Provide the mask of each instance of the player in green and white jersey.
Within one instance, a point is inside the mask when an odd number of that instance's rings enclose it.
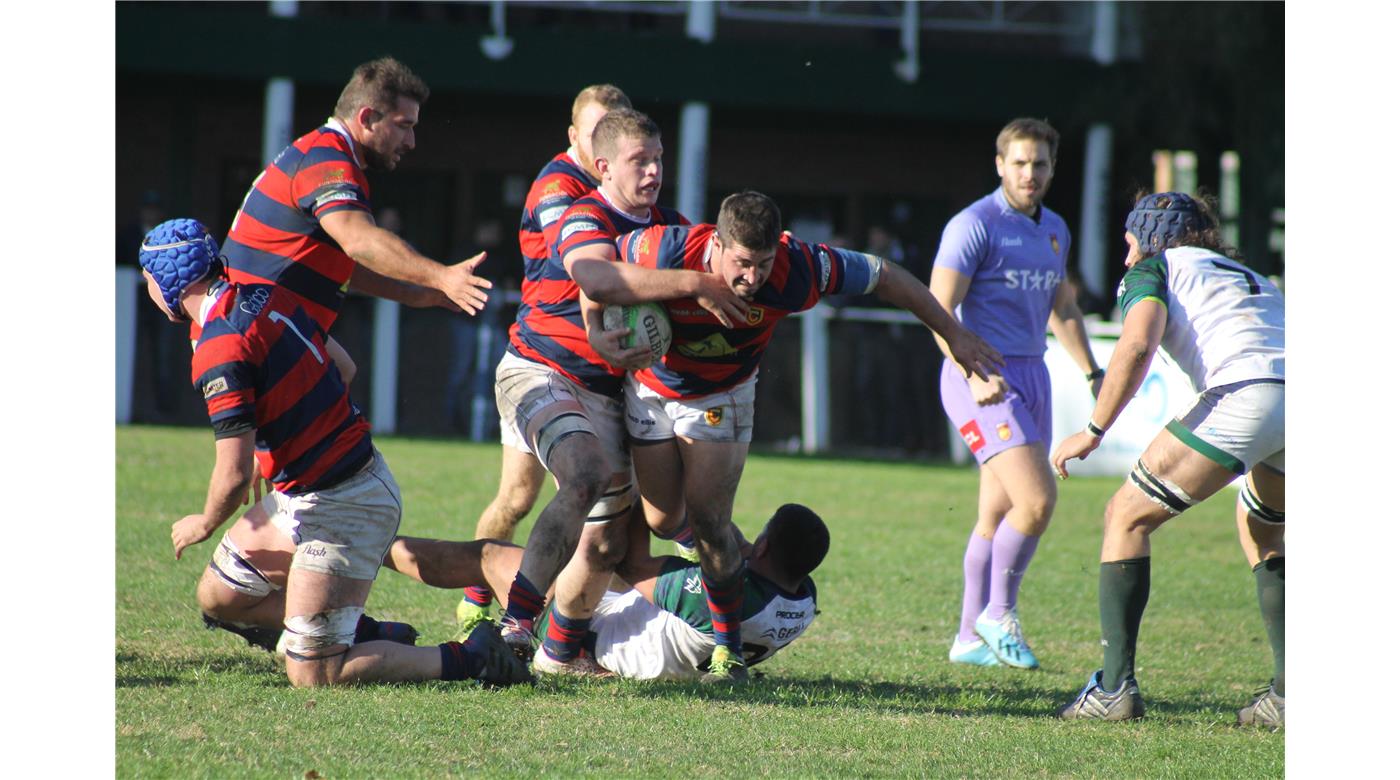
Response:
[[[1128,720],[1143,717],[1144,707],[1134,674],[1137,636],[1150,588],[1150,534],[1162,524],[1245,475],[1236,512],[1240,540],[1255,575],[1259,601],[1275,662],[1274,678],[1239,714],[1239,722],[1277,728],[1284,724],[1284,301],[1276,285],[1231,257],[1219,238],[1218,226],[1207,204],[1179,192],[1150,194],[1138,200],[1127,221],[1128,269],[1118,292],[1124,327],[1086,429],[1061,441],[1051,459],[1061,478],[1067,478],[1066,462],[1088,456],[1140,387],[1159,344],[1191,379],[1199,398],[1153,440],[1106,509],[1099,592],[1104,667],[1059,715],[1068,719]]]
[[[698,679],[705,673],[715,645],[708,601],[700,581],[700,565],[675,556],[652,557],[649,552],[650,532],[644,523],[632,523],[628,555],[590,621],[583,649],[603,667],[621,677],[632,679]],[[821,518],[805,506],[787,503],[778,509],[752,544],[739,544],[746,559],[741,630],[745,661],[749,666],[767,659],[805,632],[817,615],[817,589],[810,576],[824,558],[829,546],[829,533]],[[491,540],[460,542],[398,537],[384,560],[384,565],[433,587],[489,586],[497,595],[508,590],[520,563],[521,547]],[[536,628],[542,634],[548,631],[548,622]]]

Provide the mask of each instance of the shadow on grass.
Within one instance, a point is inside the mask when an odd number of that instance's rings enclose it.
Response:
[[[1059,707],[1070,701],[1077,691],[1058,691],[1020,681],[996,680],[934,684],[847,680],[827,676],[808,680],[761,678],[743,687],[714,686],[680,682],[635,683],[632,693],[641,697],[669,700],[706,701],[841,710],[852,710],[901,715],[931,715],[949,717],[994,716],[1037,719],[1050,718]],[[1244,705],[1204,691],[1198,697],[1148,700],[1149,717],[1196,721],[1203,712],[1224,712],[1233,720],[1235,709]]]
[[[119,651],[116,655],[116,670],[115,683],[117,688],[164,687],[198,684],[198,676],[206,674],[234,674],[246,676],[251,683],[271,686],[286,686],[286,678],[281,669],[265,654],[242,653],[238,654],[205,654],[189,656],[159,656]]]

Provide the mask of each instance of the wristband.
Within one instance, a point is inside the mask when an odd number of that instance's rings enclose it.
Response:
[[[1104,377],[1106,373],[1104,368],[1100,367],[1093,370],[1085,375],[1087,381],[1093,381]]]
[[[1085,431],[1096,438],[1101,438],[1104,436],[1106,431],[1098,426],[1091,419],[1086,423]]]

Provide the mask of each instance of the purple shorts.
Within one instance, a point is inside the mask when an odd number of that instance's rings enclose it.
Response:
[[[944,359],[940,383],[941,398],[945,411],[980,464],[1009,448],[1043,441],[1048,448],[1052,436],[1051,387],[1048,370],[1042,357],[1007,357],[1002,373],[1009,387],[1008,395],[999,405],[979,406],[973,401],[968,382],[953,361]]]

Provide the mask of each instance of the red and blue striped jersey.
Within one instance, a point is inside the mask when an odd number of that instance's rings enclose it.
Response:
[[[276,285],[234,285],[218,281],[201,311],[203,328],[192,359],[192,381],[205,400],[216,440],[255,431],[255,453],[261,472],[281,493],[296,494],[328,488],[350,477],[366,464],[373,453],[368,422],[352,400],[337,368],[325,348],[325,331],[291,291]]]
[[[597,185],[567,150],[557,155],[540,171],[527,194],[520,223],[519,241],[524,267],[521,286],[522,308],[534,300],[548,260],[550,248],[557,237],[564,213],[577,200],[593,190]]]
[[[822,296],[871,293],[879,279],[879,260],[871,255],[821,244],[807,244],[784,232],[780,240],[770,276],[750,302],[747,319],[729,330],[692,298],[665,301],[673,332],[672,346],[660,362],[636,373],[638,380],[667,398],[697,398],[730,389],[752,377],[779,321],[790,314],[811,309]],[[617,240],[619,259],[650,268],[708,271],[714,225],[702,224],[689,226],[652,227],[627,234]]]
[[[353,139],[335,119],[299,139],[282,151],[252,183],[222,247],[231,281],[238,284],[277,284],[296,294],[309,313],[328,331],[339,312],[355,263],[320,226],[319,220],[327,214],[349,209],[370,211],[370,190],[365,174],[355,155]]]
[[[559,222],[558,238],[552,247],[532,300],[524,300],[510,331],[510,351],[520,357],[550,366],[590,391],[606,395],[616,395],[621,389],[623,372],[604,361],[588,343],[579,302],[579,288],[565,270],[562,258],[568,252],[586,245],[604,243],[610,245],[620,235],[654,224],[666,225],[689,224],[676,210],[652,206],[647,221],[640,222],[614,209],[600,191],[595,190],[575,201],[564,213]]]

